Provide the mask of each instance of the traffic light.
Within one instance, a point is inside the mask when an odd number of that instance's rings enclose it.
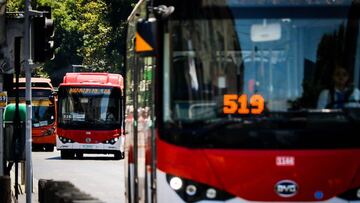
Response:
[[[44,62],[48,60],[52,60],[54,57],[54,43],[53,39],[54,35],[54,25],[53,20],[51,17],[51,7],[42,7],[37,9],[43,12],[43,16],[34,16],[32,21],[33,37],[33,56],[34,62]]]

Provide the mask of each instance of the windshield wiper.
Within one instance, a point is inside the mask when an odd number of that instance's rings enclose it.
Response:
[[[359,123],[360,121],[360,108],[345,108],[343,109],[342,110],[342,111],[344,115],[348,120],[352,122]]]
[[[235,124],[239,125],[244,125],[245,121],[244,119],[236,118],[232,119],[222,119],[210,120],[199,125],[203,125],[204,127],[196,129],[194,133],[195,134],[199,136],[201,136],[213,131],[222,129],[230,125],[234,125]]]
[[[354,109],[356,108],[346,108],[344,109],[308,109],[299,111],[277,112],[270,112],[268,117],[270,121],[279,121],[302,122],[309,123],[316,122],[342,122],[346,121],[355,122],[360,122],[360,108]]]

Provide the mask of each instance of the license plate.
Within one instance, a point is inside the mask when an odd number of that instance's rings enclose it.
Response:
[[[83,145],[83,148],[86,149],[93,149],[94,146],[90,145]]]

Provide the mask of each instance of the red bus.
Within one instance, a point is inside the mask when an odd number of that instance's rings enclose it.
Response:
[[[55,90],[49,78],[32,77],[31,79],[32,85],[31,90],[32,88],[32,147],[33,151],[53,151],[56,143],[56,97],[54,96]],[[25,96],[26,78],[19,78],[19,98],[21,103],[25,103]],[[15,91],[9,93],[9,100],[11,103],[15,103]]]
[[[186,1],[146,0],[138,2],[128,20],[126,75],[126,125],[127,137],[125,147],[126,202],[155,202],[160,203],[195,202],[360,202],[360,124],[359,92],[360,84],[360,1],[260,0],[220,0],[216,1],[202,0]],[[145,30],[157,32],[145,34]],[[327,101],[328,105],[319,105]]]
[[[63,82],[59,85],[58,92],[58,135],[56,141],[56,148],[61,151],[61,159],[82,158],[84,153],[113,154],[115,159],[119,159],[123,158],[123,153],[124,137],[122,132],[123,118],[122,114],[123,110],[122,106],[123,92],[123,80],[122,76],[118,74],[102,73],[67,73],[64,77]]]

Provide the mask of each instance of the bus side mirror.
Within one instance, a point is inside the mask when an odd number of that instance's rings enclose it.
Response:
[[[158,52],[158,46],[157,31],[158,29],[157,24],[157,20],[164,20],[168,18],[174,12],[175,8],[172,6],[159,5],[159,6],[153,8],[154,15],[155,17],[148,18],[148,14],[145,19],[139,19],[136,25],[135,47],[135,51],[139,56],[143,57],[150,56],[155,57]],[[148,6],[147,11],[149,13],[151,9]]]
[[[55,101],[54,95],[50,95],[49,97],[49,101],[52,103],[56,102]]]
[[[142,19],[137,22],[136,28],[135,45],[135,52],[141,56],[143,57],[150,56],[154,56],[156,55],[158,50],[157,43],[157,26],[156,19],[154,18],[150,18],[146,20]]]
[[[55,91],[54,90],[50,96],[49,94],[49,100],[51,103],[55,103],[55,97],[57,96],[57,92]]]

